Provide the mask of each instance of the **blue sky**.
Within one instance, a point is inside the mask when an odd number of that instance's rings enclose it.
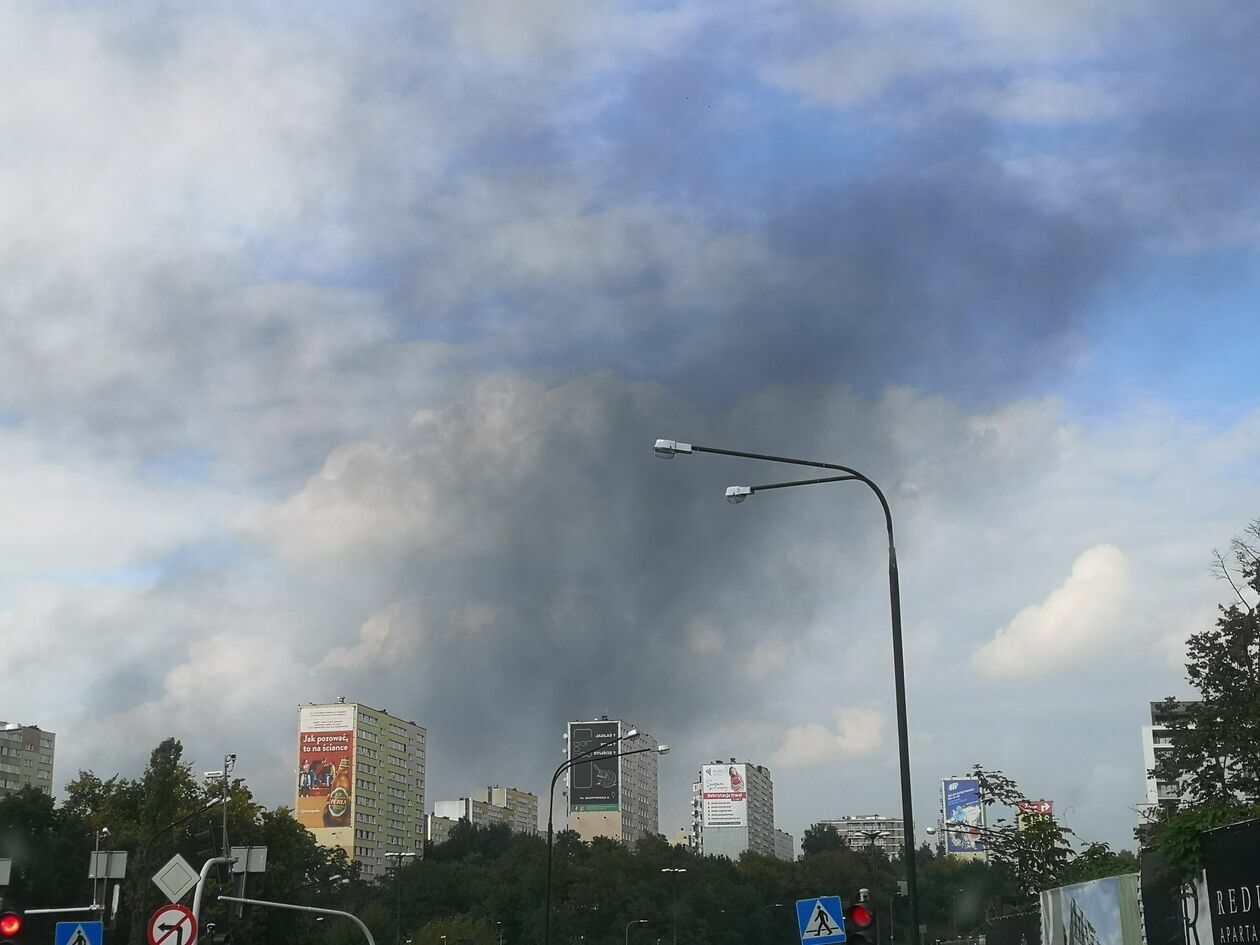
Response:
[[[34,681],[5,712],[59,732],[59,781],[81,768],[135,774],[152,744],[176,734],[196,758],[232,752],[265,803],[289,802],[296,704],[345,696],[406,714],[430,729],[433,800],[496,782],[542,791],[567,719],[621,713],[676,748],[662,771],[662,831],[683,825],[698,764],[733,755],[772,767],[782,826],[798,834],[817,818],[898,809],[880,519],[865,494],[825,486],[727,506],[725,485],[773,480],[779,472],[710,459],[658,463],[647,448],[657,436],[847,463],[877,478],[893,502],[901,552],[917,820],[930,822],[939,781],[981,761],[1058,804],[1082,836],[1127,846],[1144,789],[1138,733],[1148,701],[1183,692],[1184,638],[1210,624],[1224,588],[1210,576],[1211,556],[1255,518],[1260,434],[1254,322],[1260,221],[1254,56],[1260,15],[1243,5],[885,0],[810,0],[737,9],[717,3],[466,0],[412,11],[269,5],[265,15],[224,5],[17,5],[0,14],[0,79],[24,92],[0,104],[0,206],[0,419],[0,630],[17,665],[81,677],[89,697],[70,705]]]

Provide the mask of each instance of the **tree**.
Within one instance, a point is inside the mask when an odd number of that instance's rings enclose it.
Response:
[[[1070,838],[1075,835],[1051,814],[1025,818],[1022,824],[1004,815],[985,819],[989,825],[984,832],[984,841],[991,859],[1008,867],[1014,875],[1021,893],[1031,895],[1055,886],[1073,854]],[[1027,798],[1015,782],[1000,771],[986,769],[977,763],[972,774],[980,783],[981,797],[986,810],[997,804],[1009,809],[1017,809]]]
[[[1216,626],[1191,636],[1187,642],[1187,679],[1199,693],[1199,701],[1187,703],[1168,725],[1172,745],[1162,754],[1152,772],[1161,781],[1180,784],[1184,803],[1226,802],[1260,798],[1260,619],[1254,599],[1260,595],[1260,520],[1255,520],[1232,544],[1234,566],[1219,552],[1215,553],[1214,572],[1229,585],[1235,600],[1220,606]]]
[[[834,825],[825,823],[818,823],[807,827],[802,838],[801,847],[803,856],[808,856],[832,850],[844,848],[846,844]]]

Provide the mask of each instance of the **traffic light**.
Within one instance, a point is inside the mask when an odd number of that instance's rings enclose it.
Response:
[[[851,904],[845,910],[845,930],[849,945],[878,945],[878,937],[876,917],[872,901]]]
[[[23,917],[17,912],[4,912],[0,917],[0,945],[17,945],[25,923]]]

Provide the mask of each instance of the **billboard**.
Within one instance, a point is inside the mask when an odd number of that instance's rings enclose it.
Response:
[[[1138,873],[1132,873],[1046,890],[1041,893],[1042,945],[1142,945],[1143,936]]]
[[[1260,820],[1254,819],[1207,831],[1202,835],[1206,862],[1207,905],[1209,910],[1213,941],[1218,943],[1257,942],[1257,926],[1260,913],[1260,861],[1256,854],[1260,838]]]
[[[746,766],[742,764],[716,764],[702,766],[701,773],[702,810],[704,827],[748,827],[747,806],[748,799]]]
[[[354,796],[354,705],[304,706],[300,709],[297,798],[295,809],[296,819],[313,832],[322,844],[343,846],[349,852],[353,852]]]
[[[1023,831],[1027,827],[1028,823],[1036,818],[1043,817],[1053,818],[1054,808],[1053,801],[1042,800],[1034,801],[1025,800],[1017,803],[1018,813],[1017,822],[1019,831]]]
[[[979,781],[974,779],[949,779],[942,782],[942,803],[945,852],[949,854],[983,854],[985,850],[982,834],[984,815]]]
[[[618,745],[614,743],[592,755],[590,761],[582,761],[572,766],[569,772],[569,810],[576,812],[615,812],[620,810],[619,797],[620,758],[616,756]],[[602,720],[591,722],[569,722],[568,742],[571,759],[615,740],[620,734],[620,722]]]

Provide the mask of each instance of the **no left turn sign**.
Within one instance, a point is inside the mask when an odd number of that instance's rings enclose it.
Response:
[[[189,909],[179,904],[161,906],[149,921],[147,934],[149,945],[194,945],[197,937],[197,921]]]

